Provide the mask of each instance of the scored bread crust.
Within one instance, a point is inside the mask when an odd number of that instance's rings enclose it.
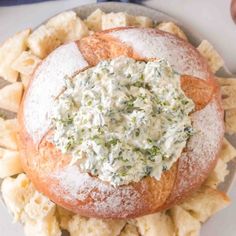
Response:
[[[24,96],[19,113],[20,132],[19,143],[23,168],[38,190],[47,195],[51,200],[68,209],[83,216],[105,218],[133,218],[165,209],[182,200],[201,185],[215,165],[220,148],[224,133],[223,120],[223,111],[221,106],[220,93],[213,76],[209,70],[206,62],[192,45],[170,34],[154,29],[122,28],[117,28],[92,35],[75,42],[63,45],[50,54],[37,69]],[[81,172],[76,164],[70,167],[71,155],[62,155],[48,139],[50,135],[50,122],[48,115],[55,99],[63,88],[63,76],[70,76],[90,66],[96,65],[101,60],[114,58],[122,55],[139,60],[149,60],[155,58],[164,58],[169,61],[176,71],[182,74],[197,77],[204,80],[215,88],[211,100],[204,108],[193,113],[192,117],[193,127],[199,131],[191,137],[185,149],[179,158],[168,171],[163,172],[160,180],[150,177],[146,177],[136,183],[115,187],[97,178]]]

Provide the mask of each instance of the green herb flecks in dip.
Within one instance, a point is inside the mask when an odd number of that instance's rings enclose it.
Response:
[[[168,170],[181,154],[192,131],[191,121],[189,114],[194,110],[194,103],[186,97],[180,86],[180,75],[173,70],[165,60],[142,62],[125,57],[121,57],[108,61],[102,61],[96,66],[83,71],[71,79],[65,79],[65,90],[56,100],[51,119],[54,132],[52,141],[63,154],[72,154],[72,162],[80,166],[81,171],[89,173],[114,185],[121,185],[140,180],[146,176],[152,176],[159,180],[163,171]]]

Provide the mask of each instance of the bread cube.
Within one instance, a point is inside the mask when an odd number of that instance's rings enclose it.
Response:
[[[24,225],[24,230],[25,236],[61,236],[62,234],[61,229],[60,231],[59,225],[55,216],[51,216],[43,220],[32,221],[30,220],[26,221]]]
[[[16,174],[22,173],[23,171],[20,161],[20,159],[19,152],[15,151],[8,150],[6,149],[0,148],[0,178],[4,178],[12,176]]]
[[[188,212],[186,210],[179,206],[176,206],[172,208],[171,207],[170,212],[171,216],[173,220],[175,229],[176,235],[181,236],[198,236],[200,235],[200,231],[201,225],[199,221],[195,218]]]
[[[26,175],[22,173],[15,178],[8,177],[3,180],[1,188],[3,198],[6,205],[13,215],[15,221],[20,220],[25,207],[28,202],[33,195],[35,191],[35,190],[32,184]]]
[[[67,11],[60,14],[52,18],[46,23],[46,27],[53,29],[56,33],[57,37],[61,42],[62,43],[78,40],[83,37],[87,35],[88,35],[88,29],[84,22],[78,17],[77,17],[75,12],[71,11]]]
[[[211,172],[206,181],[205,184],[206,185],[210,187],[215,188],[222,182],[224,182],[225,177],[229,174],[229,172],[227,168],[227,164],[223,161],[224,160],[218,159],[217,164],[212,172]]]
[[[144,16],[138,16],[134,17],[134,26],[143,27],[145,28],[146,26],[146,28],[151,27],[153,26],[153,22],[151,18]]]
[[[115,13],[114,14],[113,12],[108,14],[102,15],[102,30],[104,30],[119,27],[124,27],[132,25],[133,20],[134,22],[134,17],[129,15],[128,14],[123,12]]]
[[[225,128],[227,133],[231,134],[235,134],[236,132],[236,108],[234,108],[232,109],[226,110],[225,113]],[[224,103],[223,101],[223,105],[224,107]]]
[[[29,47],[33,53],[35,55],[42,59],[44,58],[51,52],[61,44],[61,41],[59,40],[57,31],[53,28],[46,27],[45,25],[42,25],[34,31],[33,32],[29,37],[27,42]]]
[[[59,206],[57,206],[56,209],[56,213],[60,227],[63,229],[68,229],[68,224],[71,219],[75,214]]]
[[[228,205],[229,205],[230,201],[226,194],[215,189],[207,187],[202,187],[202,188],[192,195],[189,199],[185,200],[183,204],[181,204],[181,207],[187,211],[189,211],[193,217],[201,222],[204,222],[210,217],[218,211],[224,208]]]
[[[101,31],[102,29],[102,16],[106,14],[102,11],[103,10],[97,9],[91,13],[87,18],[85,21],[85,23],[90,30],[95,31]]]
[[[18,124],[17,119],[3,120],[5,119],[0,118],[0,146],[1,146],[5,148],[13,150],[17,150],[18,149],[17,142],[18,128]]]
[[[26,90],[29,84],[30,80],[32,76],[33,75],[30,75],[20,74],[20,78],[24,88],[24,90]]]
[[[34,55],[29,51],[23,51],[18,58],[13,62],[12,67],[15,70],[21,73],[21,74],[28,75],[32,75],[38,65],[40,64],[41,60],[41,59]]]
[[[70,232],[70,236],[115,236],[119,235],[121,231],[125,224],[125,221],[121,220],[105,220],[92,218],[88,218],[82,217],[78,215],[74,215],[68,224],[68,231]]]
[[[77,16],[76,18],[76,13],[73,11],[68,11],[61,13],[53,17],[46,23],[46,27],[48,28],[52,28],[56,33],[57,37],[61,42],[65,42],[67,38],[68,34],[68,32],[74,28],[74,26]]]
[[[26,29],[16,34],[12,37],[6,40],[0,47],[0,77],[2,77],[10,82],[16,82],[16,81],[18,77],[18,72],[14,70],[11,66],[12,64],[16,59],[27,47],[27,39],[30,33],[30,29]]]
[[[138,230],[141,234],[141,235],[150,236],[157,236],[155,235],[162,236],[174,236],[175,234],[174,230],[174,226],[172,222],[170,217],[164,212],[160,212],[153,214],[144,216],[136,219],[137,220],[137,224]]]
[[[172,22],[164,22],[160,23],[157,27],[158,29],[172,34],[184,40],[188,41],[187,37],[183,31],[182,32],[181,28],[174,23]]]
[[[119,236],[139,236],[139,233],[137,227],[135,225],[131,224],[127,223],[129,224],[126,224],[126,225]]]
[[[75,41],[81,39],[81,38],[86,36],[89,35],[89,31],[87,27],[83,21],[78,17],[77,17],[72,29],[69,32],[68,30],[68,34],[65,40],[66,42]]]
[[[224,137],[222,147],[219,155],[219,159],[223,160],[226,164],[227,163],[236,157],[236,150],[232,144],[225,138]]]
[[[29,201],[26,205],[24,209],[25,212],[30,219],[35,221],[44,219],[48,217],[53,215],[55,213],[56,205],[47,197],[40,193],[36,191]]]
[[[1,108],[14,112],[18,112],[21,100],[23,93],[23,86],[21,82],[17,82],[7,85],[1,89],[0,90],[0,108]]]
[[[197,48],[198,50],[201,54],[207,61],[210,68],[213,73],[217,72],[224,64],[224,61],[217,51],[214,48],[207,40],[203,40],[199,46]]]

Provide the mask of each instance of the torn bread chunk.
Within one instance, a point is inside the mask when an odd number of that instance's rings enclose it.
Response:
[[[123,229],[120,235],[118,236],[138,236],[140,235],[136,226],[132,224],[127,223]]]
[[[61,228],[66,230],[67,228],[68,230],[68,224],[72,218],[75,214],[63,208],[58,205],[56,207],[56,214],[59,224]]]
[[[234,109],[230,109],[225,111],[225,128],[227,133],[232,134],[236,133],[236,108]]]
[[[232,144],[225,138],[224,137],[222,146],[219,156],[219,158],[225,162],[226,163],[227,163],[236,157],[236,150]]]
[[[214,48],[207,40],[203,40],[199,46],[197,48],[198,50],[201,54],[207,61],[210,68],[213,73],[217,72],[224,64],[224,62],[220,55],[219,54]]]
[[[157,28],[160,30],[170,33],[186,41],[188,41],[187,37],[183,31],[182,32],[181,28],[174,23],[172,22],[163,22],[159,24],[158,24]]]
[[[18,148],[17,143],[18,127],[18,123],[17,119],[13,119],[5,120],[1,118],[0,119],[0,146],[1,146],[7,149],[13,150],[17,150]]]
[[[0,148],[0,178],[4,178],[12,176],[16,174],[22,173],[23,171],[20,160],[19,152],[17,151],[8,150],[3,148]]]
[[[0,90],[0,108],[14,112],[18,112],[21,100],[23,93],[23,86],[21,82],[17,82],[7,85],[1,89]]]
[[[105,30],[118,27],[122,27],[131,26],[133,21],[134,21],[134,17],[129,15],[128,14],[123,12],[115,13],[114,14],[113,12],[108,14],[102,15],[102,30]]]
[[[153,22],[151,18],[144,16],[134,16],[134,17],[133,21],[132,26],[136,26],[141,27],[148,28],[153,26]]]
[[[6,205],[14,217],[14,221],[15,221],[21,220],[21,218],[24,213],[24,209],[26,205],[34,194],[35,190],[32,184],[26,175],[22,173],[23,174],[19,174],[16,178],[9,177],[4,179],[2,183],[1,189],[3,198]]]
[[[46,27],[55,31],[55,34],[62,44],[63,43],[64,43],[81,39],[82,37],[87,36],[89,32],[88,28],[82,20],[78,17],[77,17],[75,12],[73,11],[66,11],[68,12],[63,12],[52,18],[46,23]]]
[[[170,214],[172,218],[174,223],[175,231],[176,235],[181,236],[199,236],[200,234],[200,230],[201,226],[200,222],[187,211],[183,208],[180,206],[174,206],[174,207],[170,209]]]
[[[28,51],[23,51],[17,59],[13,62],[12,67],[15,70],[21,73],[21,74],[28,75],[32,75],[34,72],[37,66],[40,64],[41,60],[40,58],[32,54],[32,52]]]
[[[210,174],[207,179],[205,183],[205,185],[210,187],[215,188],[222,182],[224,181],[225,177],[229,174],[229,170],[227,168],[227,163],[220,159],[218,159],[217,163],[214,169]]]
[[[105,220],[92,218],[88,218],[77,215],[74,215],[70,221],[68,223],[68,229],[66,229],[70,232],[70,236],[101,236],[101,232],[102,232],[102,236],[118,236],[125,225],[125,221],[121,220]]]
[[[56,208],[56,204],[49,200],[49,198],[40,193],[36,191],[33,196],[29,199],[29,201],[26,205],[24,209],[25,213],[30,220],[34,220],[35,221],[45,219],[48,217],[52,216],[55,212]]]
[[[236,108],[236,86],[223,86],[221,87],[222,99],[222,104],[224,109],[226,110]]]
[[[216,78],[218,82],[221,86],[236,86],[236,78],[230,78],[216,77]]]
[[[102,29],[102,16],[106,14],[101,10],[98,8],[89,15],[84,22],[85,22],[85,23],[89,29],[89,30],[96,31],[101,31]]]
[[[187,211],[194,217],[201,222],[204,222],[215,213],[229,205],[230,201],[226,194],[215,189],[207,187],[202,187],[181,205],[181,207],[182,207]]]
[[[62,234],[62,233],[57,220],[55,216],[51,216],[47,218],[42,220],[40,220],[40,219],[36,221],[30,220],[26,221],[24,225],[24,230],[25,236],[61,236]]]
[[[16,34],[10,38],[5,41],[0,47],[0,77],[2,77],[6,80],[10,82],[16,82],[18,77],[18,72],[12,68],[12,64],[21,53],[26,50],[27,46],[27,39],[30,33],[30,29],[26,29]]]
[[[59,40],[57,32],[56,33],[55,29],[47,27],[44,25],[42,25],[34,31],[32,33],[29,37],[27,42],[30,49],[33,53],[33,54],[42,59],[44,58],[51,52],[61,44],[61,41]]]
[[[74,22],[74,27],[69,31],[65,42],[75,41],[81,39],[81,38],[86,36],[89,35],[89,31],[88,28],[82,20],[78,17],[77,16],[75,23]]]
[[[163,236],[174,236],[175,234],[173,222],[172,222],[170,217],[164,212],[161,212],[153,214],[144,216],[136,219],[138,230],[141,234],[141,235],[150,236],[156,236],[154,235]]]
[[[24,90],[26,90],[29,84],[30,80],[32,76],[30,75],[20,74],[20,78],[22,83],[24,87]]]
[[[66,41],[68,36],[68,32],[74,28],[74,25],[77,17],[75,12],[73,11],[65,11],[67,12],[63,12],[55,16],[48,20],[48,22],[44,25],[48,28],[52,28],[56,33],[57,37],[61,42],[65,42]]]

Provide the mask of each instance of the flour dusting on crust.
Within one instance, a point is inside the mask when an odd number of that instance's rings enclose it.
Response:
[[[163,33],[159,34],[161,31],[154,29],[143,29],[131,28],[129,29],[116,30],[109,33],[110,35],[131,46],[138,55],[145,58],[163,58],[167,60],[173,68],[181,74],[185,74],[193,76],[204,79],[208,79],[209,75],[206,62],[201,59],[200,55],[193,47],[193,46],[178,38],[170,34],[162,32]]]
[[[193,127],[197,132],[189,141],[187,147],[188,151],[188,155],[184,152],[179,160],[177,180],[171,195],[174,198],[178,198],[187,192],[191,191],[192,188],[195,188],[198,183],[202,183],[208,175],[209,171],[216,159],[220,147],[224,132],[224,128],[222,120],[222,112],[219,111],[219,106],[218,101],[214,98],[205,108],[192,114],[192,118],[193,122]]]
[[[112,215],[117,215],[124,216],[131,213],[136,211],[140,204],[143,200],[141,195],[133,186],[129,185],[125,186],[124,185],[122,189],[118,189],[96,178],[92,177],[86,173],[81,173],[79,169],[76,165],[72,165],[74,166],[69,166],[64,169],[57,172],[51,175],[51,177],[57,179],[59,183],[59,189],[54,188],[51,190],[58,194],[63,189],[64,194],[64,198],[69,202],[74,204],[78,201],[87,201],[86,206],[80,206],[80,210],[83,211],[83,207],[87,212],[90,208],[92,213],[92,211],[99,212],[100,216],[106,217],[107,214]]]
[[[51,54],[48,57],[38,68],[34,74],[34,78],[26,95],[24,107],[24,120],[27,131],[31,136],[35,143],[39,142],[46,132],[47,132],[50,125],[50,119],[48,119],[48,115],[53,105],[55,97],[60,93],[63,87],[64,83],[64,77],[73,75],[76,71],[82,69],[88,65],[84,59],[77,46],[76,43],[71,43],[62,46],[57,49]]]

